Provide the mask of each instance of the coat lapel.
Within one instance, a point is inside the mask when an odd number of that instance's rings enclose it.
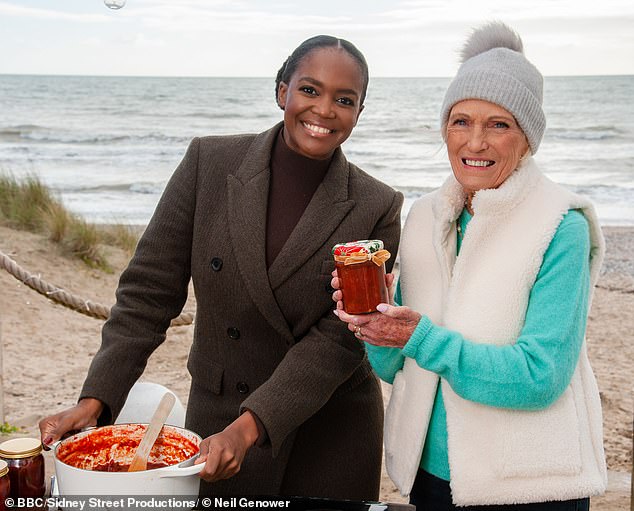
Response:
[[[337,149],[324,179],[317,189],[303,214],[280,252],[269,269],[268,274],[271,287],[275,289],[294,273],[299,270],[304,263],[322,247],[356,202],[348,199],[348,186],[349,172],[348,163],[341,150]]]
[[[267,203],[270,174],[269,164],[271,149],[281,125],[278,125],[268,131],[256,136],[244,160],[235,173],[227,176],[229,230],[237,263],[250,296],[262,314],[277,331],[285,337],[292,338],[292,333],[275,299],[270,285],[266,267],[265,244]]]

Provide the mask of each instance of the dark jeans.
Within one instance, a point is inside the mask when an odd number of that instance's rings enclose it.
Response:
[[[418,511],[539,511],[589,511],[589,498],[585,498],[573,500],[511,505],[485,505],[458,507],[452,503],[451,493],[449,483],[422,470],[419,470],[410,495],[410,504],[415,505]]]

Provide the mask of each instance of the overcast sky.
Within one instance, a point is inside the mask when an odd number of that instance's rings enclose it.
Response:
[[[324,33],[349,39],[365,53],[372,76],[452,76],[457,68],[457,51],[470,28],[490,19],[503,20],[517,30],[523,38],[526,56],[546,75],[634,74],[634,0],[350,0],[322,0],[311,2],[291,0],[127,0],[125,7],[116,11],[107,8],[102,0],[19,0],[0,1],[0,73],[190,76],[272,76],[293,48],[309,36]]]

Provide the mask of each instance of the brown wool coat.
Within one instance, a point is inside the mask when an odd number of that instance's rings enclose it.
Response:
[[[380,391],[361,344],[332,313],[330,281],[334,265],[330,251],[333,244],[367,238],[382,239],[392,255],[397,253],[403,195],[349,164],[340,149],[336,151],[326,176],[274,263],[267,270],[265,260],[265,226],[271,149],[281,124],[261,134],[194,139],[166,189],[127,269],[122,274],[111,318],[103,327],[102,344],[92,363],[80,397],[100,398],[109,408],[102,422],[117,416],[132,385],[142,373],[148,357],[163,340],[171,319],[179,314],[185,302],[190,277],[193,281],[197,304],[194,340],[187,365],[193,379],[188,402],[186,426],[205,437],[222,430],[246,407],[257,414],[269,435],[268,445],[251,448],[238,475],[224,482],[201,485],[201,492],[218,495],[298,495],[360,500],[378,498],[381,461],[383,410]]]

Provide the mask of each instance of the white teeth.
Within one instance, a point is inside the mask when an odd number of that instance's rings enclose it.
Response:
[[[333,132],[333,130],[328,129],[318,126],[306,123],[303,123],[304,126],[311,131],[321,134],[328,134]]]
[[[493,161],[483,160],[476,160],[464,159],[465,163],[470,166],[481,167],[487,167],[493,165],[494,163]]]

